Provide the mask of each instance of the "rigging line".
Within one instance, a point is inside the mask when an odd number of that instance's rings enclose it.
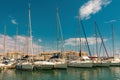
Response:
[[[6,53],[6,25],[4,25],[4,56]]]
[[[95,34],[96,46],[96,51],[97,57],[99,57],[98,53],[99,55],[98,50],[98,40],[97,36],[98,38],[97,33],[97,28],[95,27],[96,25],[94,22],[94,28]]]
[[[95,20],[95,26],[96,24],[95,28],[96,27],[101,38],[102,43],[106,53],[107,57],[109,57],[107,50],[105,46],[105,44],[103,40],[103,38],[101,34],[100,30]]]
[[[79,55],[81,58],[81,40],[82,42],[81,38],[80,29],[81,31],[80,27],[81,29],[80,24],[80,14],[78,12],[78,32],[79,36],[80,46],[79,45],[80,48]]]
[[[58,20],[60,32],[62,40],[62,51],[64,51],[64,39],[63,35],[62,28],[59,16],[59,13],[56,14],[58,14],[57,17],[58,15]]]
[[[82,21],[81,22],[81,26],[85,36],[86,42],[88,49],[90,56],[92,56],[91,53],[89,45],[87,38],[87,35],[86,35],[84,27]]]
[[[111,24],[112,32],[112,41],[113,53],[113,59],[114,57],[114,31],[113,24]]]
[[[101,43],[98,56],[100,57],[100,55],[102,48],[102,43]]]

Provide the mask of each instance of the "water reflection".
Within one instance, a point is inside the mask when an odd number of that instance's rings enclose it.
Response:
[[[112,76],[114,79],[115,80],[120,80],[120,67],[117,67],[113,68],[115,67],[110,67]]]
[[[120,67],[111,67],[109,68],[82,68],[84,69],[78,68],[69,68],[66,70],[48,70],[32,71],[26,71],[10,70],[2,70],[0,73],[0,80],[120,80]]]

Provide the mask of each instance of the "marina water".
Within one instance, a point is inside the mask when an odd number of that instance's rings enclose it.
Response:
[[[97,67],[93,68],[69,68],[66,70],[47,70],[31,71],[22,71],[13,69],[11,70],[2,70],[0,73],[0,80],[120,80],[120,67],[107,67],[109,68],[102,67],[98,68],[100,67]]]

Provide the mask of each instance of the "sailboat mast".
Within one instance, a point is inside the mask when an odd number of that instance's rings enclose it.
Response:
[[[58,25],[59,27],[58,18],[58,8],[56,8],[56,36],[57,44],[56,49],[57,47],[57,53],[58,51],[59,42],[58,44],[59,39],[58,36],[59,34],[58,35],[59,31]]]
[[[96,51],[97,57],[99,57],[98,54],[98,45],[97,34],[96,23],[94,21],[94,26],[95,34],[96,46]]]
[[[57,9],[56,13],[57,11],[56,15],[57,13],[57,18],[58,28],[59,28],[62,41],[61,51],[64,51],[64,40],[62,30],[62,28],[59,16],[58,9],[57,7],[56,11]],[[58,30],[57,29],[57,31],[58,31]]]
[[[40,53],[40,42],[41,42],[39,38],[38,40],[38,53]]]
[[[112,41],[113,53],[113,59],[114,57],[114,31],[113,24],[111,24],[112,30]]]
[[[16,26],[16,32],[15,43],[15,54],[17,50],[17,40],[18,30],[18,26]]]
[[[95,26],[98,31],[99,34],[101,38],[102,43],[106,53],[107,57],[109,57],[107,50],[105,46],[105,44],[102,36],[98,26],[96,22],[95,21],[96,26]]]
[[[83,31],[85,38],[88,49],[90,57],[91,56],[91,52],[90,49],[87,38],[83,24],[81,20],[80,19],[80,14],[78,14],[78,19],[79,23],[78,21],[79,25],[79,29],[80,29],[80,25],[81,23],[81,28]],[[81,47],[81,37],[80,39],[80,49]],[[81,53],[81,50],[80,51]]]
[[[31,44],[30,47],[31,45],[30,49],[31,47],[31,52],[33,56],[33,48],[32,35],[32,31],[31,20],[30,7],[30,1],[28,4],[28,22],[29,20],[28,24],[30,31],[30,42]]]
[[[6,53],[6,24],[4,27],[4,56]],[[6,56],[7,56],[7,55],[6,54]]]
[[[91,56],[92,56],[89,45],[86,33],[85,34],[85,30],[82,22],[81,20],[81,25],[85,38],[88,49],[90,57]]]
[[[80,29],[81,31],[80,26],[80,14],[78,12],[78,31],[79,35],[80,47],[79,55],[81,58],[81,40]]]
[[[28,36],[26,36],[26,50],[28,56],[29,49],[28,40]]]
[[[38,55],[39,53],[39,38],[38,40],[37,51]]]

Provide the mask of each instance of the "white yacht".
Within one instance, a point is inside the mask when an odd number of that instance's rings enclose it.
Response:
[[[109,67],[110,65],[110,61],[98,59],[99,60],[93,60],[93,66],[96,67]]]
[[[1,62],[0,63],[0,68],[3,69],[10,69],[15,68],[15,66],[16,62],[13,60],[6,60]]]
[[[22,70],[33,70],[34,66],[31,62],[24,62],[20,65],[22,66]]]
[[[16,64],[16,69],[19,70],[33,70],[34,66],[32,62],[26,61],[22,61],[22,60]]]
[[[114,58],[116,59],[111,60],[110,66],[120,66],[120,59],[118,58]]]
[[[67,63],[65,59],[55,59],[54,62],[54,69],[67,69]]]
[[[54,63],[50,61],[35,61],[34,64],[34,69],[38,70],[41,69],[53,69],[54,65]]]
[[[80,59],[68,61],[68,67],[76,67],[81,68],[79,67],[84,68],[89,68],[93,67],[92,60],[89,60],[91,59],[87,56],[84,56]]]
[[[31,21],[30,8],[30,1],[28,4],[28,24],[29,30],[30,44],[30,48],[32,55],[32,59],[30,61],[29,59],[24,62],[21,62],[16,65],[17,70],[18,69],[27,70],[33,70],[34,66],[32,62],[33,60],[33,47],[32,43],[33,45],[32,38],[32,30]],[[28,44],[27,43],[27,45],[28,45]]]

